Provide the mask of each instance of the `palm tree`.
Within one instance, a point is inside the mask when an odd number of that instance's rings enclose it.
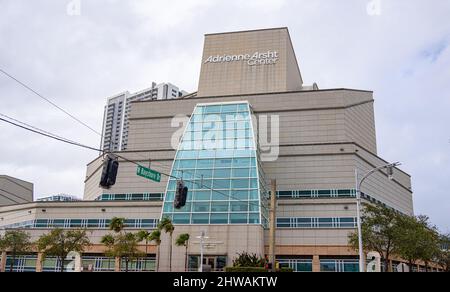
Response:
[[[160,230],[164,230],[166,232],[164,233],[169,233],[170,237],[170,242],[169,249],[170,247],[169,256],[169,270],[171,273],[172,269],[172,245],[173,239],[172,241],[173,235],[173,233],[175,228],[170,218],[166,217],[162,219],[158,225],[158,229]]]
[[[112,230],[117,233],[121,232],[123,230],[124,226],[125,219],[123,218],[113,217],[115,218],[112,218],[109,225],[109,229]]]
[[[147,250],[149,239],[149,237],[151,233],[145,230],[142,230],[137,233],[137,237],[140,242],[145,240],[146,247],[145,251],[147,255],[148,252],[148,248]]]
[[[150,241],[154,241],[157,245],[157,261],[156,272],[160,271],[159,270],[160,249],[161,239],[161,231],[159,230],[155,230],[149,235],[148,240]]]
[[[176,242],[175,242],[177,246],[184,246],[185,248],[185,271],[187,271],[187,264],[188,250],[190,235],[186,233],[184,234],[180,234],[176,240]]]

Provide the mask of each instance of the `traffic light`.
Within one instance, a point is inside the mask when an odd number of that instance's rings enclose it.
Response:
[[[118,159],[109,155],[106,158],[103,163],[103,168],[100,183],[100,187],[108,189],[115,184],[118,171],[119,164]]]
[[[180,209],[186,205],[188,190],[189,189],[185,186],[183,181],[178,181],[177,184],[176,193],[174,202],[174,206],[176,209]]]

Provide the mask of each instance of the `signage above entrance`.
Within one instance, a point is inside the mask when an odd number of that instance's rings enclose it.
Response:
[[[268,65],[272,65],[276,64],[279,59],[279,55],[277,51],[270,51],[265,52],[256,52],[252,54],[228,55],[221,55],[211,56],[206,59],[205,64],[210,63],[220,63],[241,62],[246,62],[248,66]]]

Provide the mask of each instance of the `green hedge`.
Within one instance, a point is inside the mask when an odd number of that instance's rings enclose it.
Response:
[[[243,273],[247,272],[254,273],[267,272],[269,271],[262,267],[226,267],[225,270],[225,272],[232,273]],[[278,272],[293,272],[293,269],[291,268],[282,268],[278,270],[276,271]]]

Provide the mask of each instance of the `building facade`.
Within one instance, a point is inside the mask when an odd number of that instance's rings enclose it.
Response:
[[[161,100],[178,98],[186,94],[186,92],[181,90],[176,86],[170,83],[162,83],[160,84],[152,83],[152,87],[135,93],[124,92],[108,98],[104,111],[104,116],[103,121],[102,132],[101,149],[108,151],[119,151],[126,150],[128,146],[128,133],[129,123],[128,119],[130,113],[131,103],[135,101],[150,100]]]
[[[5,175],[0,175],[0,206],[6,205],[27,203],[33,201],[33,184],[29,182]]]
[[[93,246],[82,261],[93,265],[95,269],[118,269],[118,263],[106,258],[100,240],[111,217],[127,218],[127,228],[153,230],[160,219],[168,216],[175,224],[174,238],[183,233],[190,233],[191,239],[188,249],[188,266],[191,271],[198,269],[201,250],[200,235],[205,234],[204,263],[216,271],[232,263],[237,254],[245,251],[263,256],[267,254],[269,242],[268,220],[270,180],[277,181],[276,241],[275,254],[280,265],[292,267],[296,272],[358,272],[358,255],[348,244],[348,235],[356,229],[355,169],[360,174],[386,163],[377,153],[373,92],[342,88],[321,90],[315,85],[305,87],[287,28],[271,29],[206,35],[198,92],[184,99],[140,100],[131,102],[126,150],[118,153],[120,165],[116,184],[107,190],[99,187],[103,158],[99,157],[88,164],[85,181],[84,202],[49,202],[0,208],[3,227],[22,226],[37,236],[53,226],[68,228],[87,228],[92,231]],[[362,189],[364,201],[381,203],[406,214],[414,215],[410,175],[397,168],[392,179],[383,171],[377,172],[366,181]],[[156,246],[151,243],[140,248],[147,249],[147,258],[135,263],[137,270],[154,270]],[[169,271],[170,243],[168,235],[163,233],[159,261],[160,271]],[[189,189],[186,205],[179,209],[174,208],[175,186],[181,179]],[[185,271],[185,248],[172,247],[172,271]],[[152,168],[163,173],[160,183],[137,176],[136,164]],[[22,212],[26,215],[18,222],[16,212]]]

